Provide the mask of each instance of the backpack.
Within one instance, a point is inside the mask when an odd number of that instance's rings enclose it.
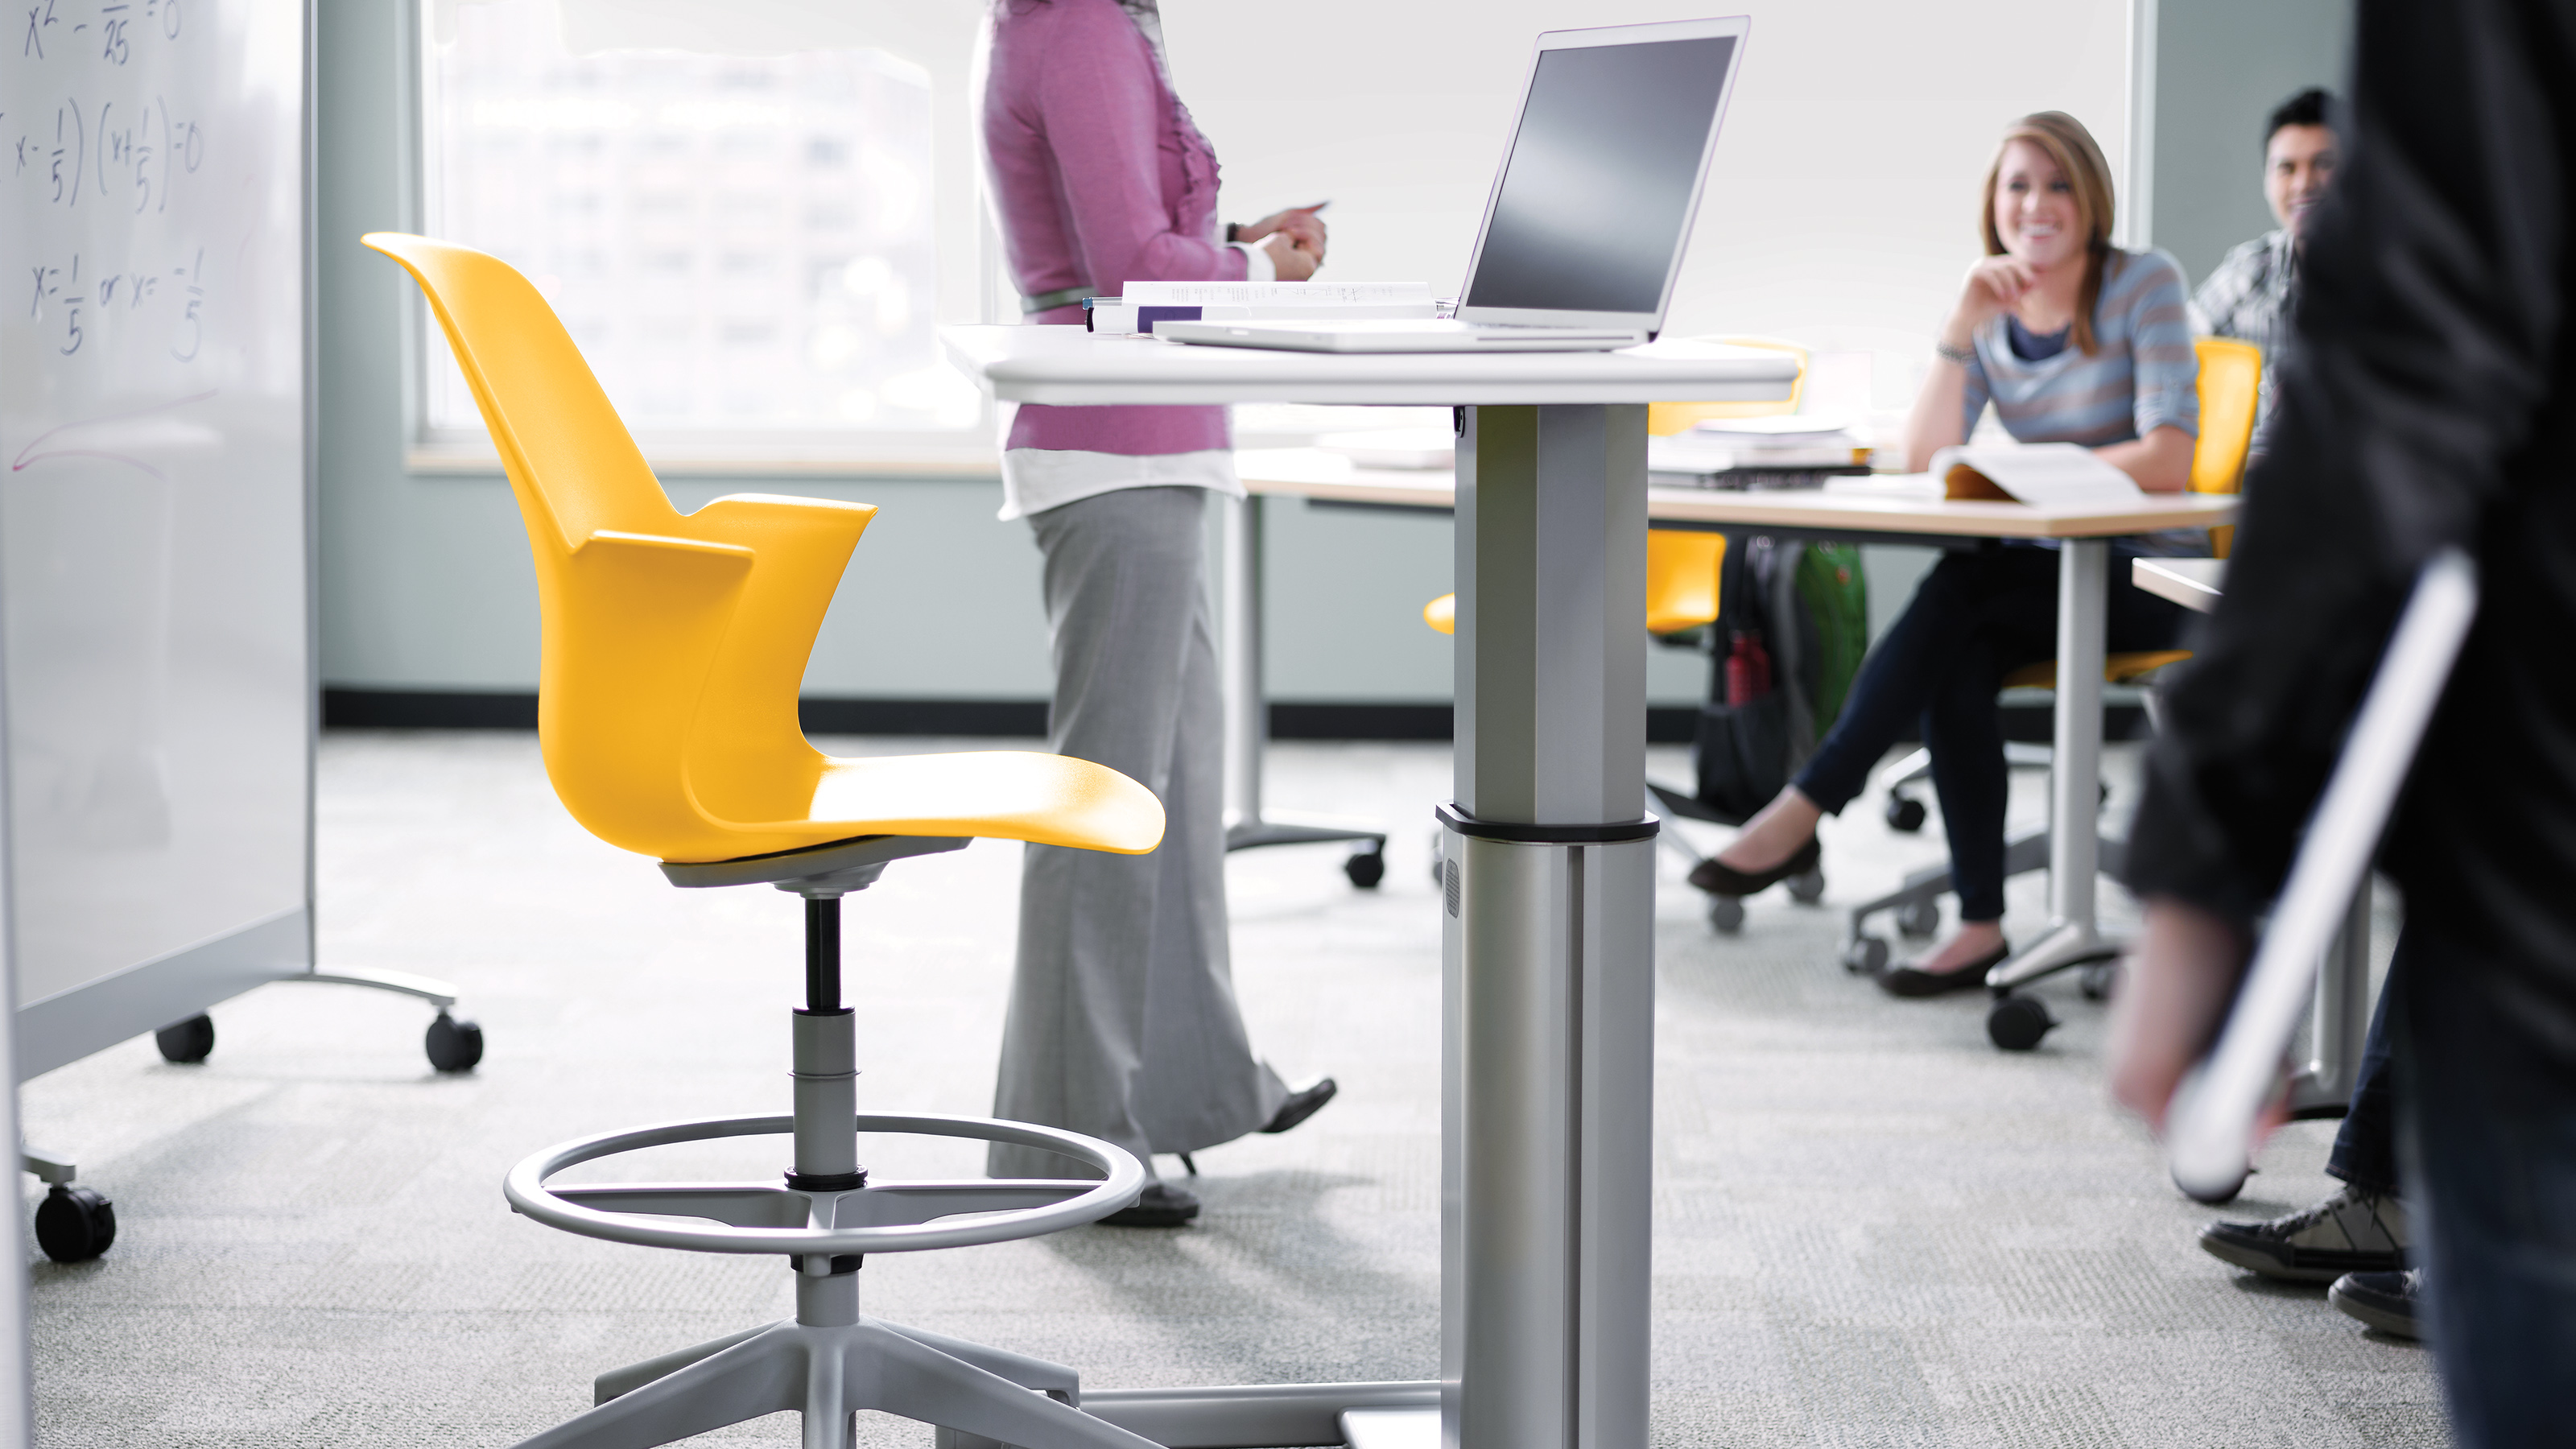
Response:
[[[1710,631],[1712,662],[1710,696],[1698,719],[1694,751],[1697,782],[1694,816],[1739,825],[1776,796],[1838,718],[1868,644],[1867,591],[1856,543],[1802,543],[1751,534],[1731,539],[1720,590],[1720,616]]]

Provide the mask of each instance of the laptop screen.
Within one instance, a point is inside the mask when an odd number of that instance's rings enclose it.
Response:
[[[1687,230],[1703,156],[1725,89],[1739,37],[1724,35],[1543,50],[1539,55],[1464,306],[1655,315],[1662,308],[1665,285]]]

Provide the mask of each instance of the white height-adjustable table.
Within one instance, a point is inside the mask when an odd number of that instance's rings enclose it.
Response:
[[[1665,398],[1776,400],[1788,396],[1796,364],[1783,354],[1705,344],[1666,344],[1614,353],[1335,355],[1208,348],[1093,336],[1072,327],[957,327],[942,332],[950,356],[1005,401],[1067,405],[1271,402],[1458,406],[1456,802],[1444,808],[1443,1333],[1440,1381],[1084,1392],[1081,1407],[1176,1449],[1329,1444],[1404,1434],[1437,1410],[1443,1443],[1462,1449],[1642,1449],[1647,1437],[1653,960],[1653,819],[1642,817],[1646,681],[1636,633],[1645,608],[1646,403]]]

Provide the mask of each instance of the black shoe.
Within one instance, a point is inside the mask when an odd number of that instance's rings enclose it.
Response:
[[[1260,1128],[1261,1132],[1274,1134],[1287,1132],[1307,1120],[1334,1098],[1338,1090],[1336,1081],[1329,1077],[1322,1077],[1305,1087],[1293,1090],[1269,1122]]]
[[[2012,946],[2005,941],[1984,957],[1957,970],[1932,972],[1905,965],[1881,972],[1875,979],[1882,990],[1897,997],[1920,998],[1982,987],[1990,970],[2010,958]]]
[[[1202,1206],[1196,1196],[1185,1189],[1157,1181],[1147,1184],[1136,1203],[1097,1220],[1101,1225],[1118,1227],[1165,1228],[1184,1226],[1199,1215]]]
[[[1764,871],[1747,873],[1726,866],[1714,857],[1704,859],[1692,869],[1687,879],[1692,886],[1713,895],[1741,898],[1756,894],[1785,879],[1814,872],[1820,862],[1820,842],[1812,834],[1808,842],[1784,860]]]
[[[2328,1290],[2328,1301],[2339,1310],[2375,1330],[2412,1340],[2420,1338],[2416,1317],[2416,1305],[2421,1289],[2421,1269],[2386,1272],[2349,1273],[2337,1279]]]
[[[2409,1229],[2404,1211],[2394,1194],[2371,1193],[2348,1185],[2330,1197],[2306,1209],[2262,1222],[2213,1222],[2202,1230],[2199,1241],[2204,1250],[2228,1263],[2278,1280],[2327,1284],[2348,1274],[2388,1275],[2401,1269]]]

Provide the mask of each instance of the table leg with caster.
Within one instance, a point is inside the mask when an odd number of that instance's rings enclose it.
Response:
[[[2098,809],[2109,546],[2104,539],[2069,539],[2061,546],[2056,688],[2051,786],[2050,925],[2039,940],[1990,973],[1989,983],[1998,999],[1987,1021],[1990,1040],[2003,1050],[2032,1050],[2055,1023],[2040,1003],[2010,995],[2014,988],[2057,971],[2116,956],[2121,946],[2098,929],[2096,875],[2103,852],[2095,830],[2073,828],[2075,822],[2092,820]]]
[[[1230,852],[1278,845],[1348,842],[1354,846],[1343,866],[1345,877],[1358,889],[1374,889],[1384,879],[1386,830],[1367,822],[1326,816],[1264,812],[1262,771],[1267,742],[1267,707],[1262,672],[1261,499],[1245,498],[1226,506],[1223,529],[1224,644],[1221,673],[1227,735],[1226,784],[1226,850]]]

